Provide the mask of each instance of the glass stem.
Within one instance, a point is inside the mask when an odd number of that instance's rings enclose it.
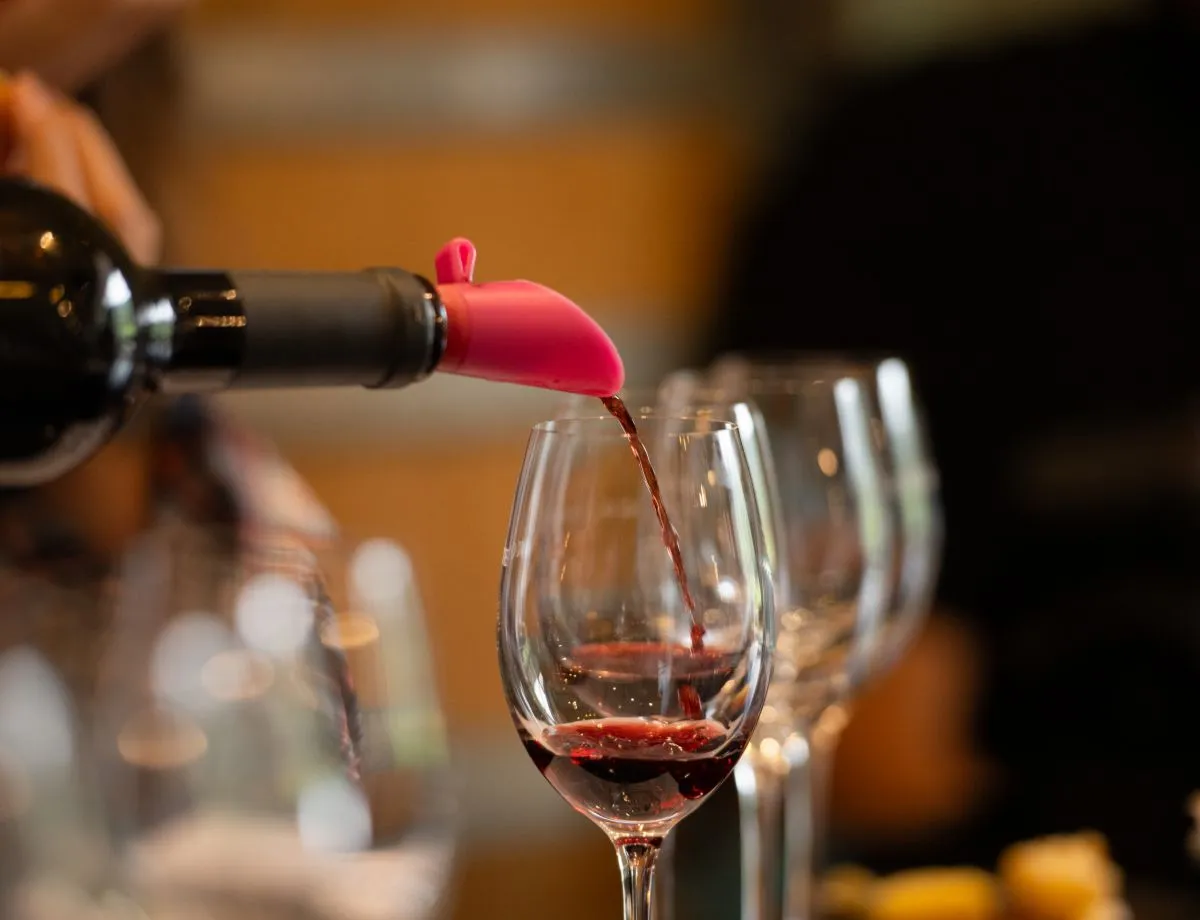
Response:
[[[622,838],[615,841],[622,882],[624,920],[650,920],[653,889],[653,869],[662,842],[661,838]]]
[[[809,736],[808,757],[803,768],[793,772],[787,793],[788,809],[786,830],[788,862],[785,878],[785,913],[787,920],[810,920],[818,915],[816,878],[824,864],[827,840],[829,805],[828,797],[834,757],[841,734],[849,718],[849,704],[839,704],[826,712],[813,728]]]
[[[814,838],[815,834],[813,777],[811,757],[790,775],[786,796],[788,805],[785,830],[787,862],[784,871],[784,908],[782,915],[788,920],[813,920],[813,888]]]
[[[811,759],[810,763],[813,819],[812,837],[813,841],[813,871],[820,872],[826,868],[827,848],[829,840],[832,779],[835,759],[840,741],[852,713],[851,702],[843,702],[829,710],[816,726],[811,739]]]
[[[742,852],[742,920],[783,920],[786,891],[784,885],[787,867],[791,865],[789,836],[792,789],[797,769],[807,762],[808,743],[802,734],[793,733],[781,741],[772,737],[758,739],[750,746],[735,769],[735,780],[738,793]]]

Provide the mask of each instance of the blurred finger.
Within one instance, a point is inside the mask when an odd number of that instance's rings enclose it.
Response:
[[[12,117],[13,139],[13,169],[29,178],[57,190],[85,208],[91,207],[85,175],[79,160],[78,148],[73,127],[48,90],[31,74],[23,74],[14,82]]]
[[[92,112],[74,105],[65,115],[72,127],[77,144],[78,156],[94,211],[121,239],[134,259],[142,264],[150,264],[158,259],[161,243],[161,226],[156,216],[142,196],[113,141]]]

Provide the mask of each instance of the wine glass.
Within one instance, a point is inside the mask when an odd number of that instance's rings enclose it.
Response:
[[[810,761],[813,728],[826,711],[844,697],[877,656],[891,592],[893,520],[885,495],[885,461],[872,428],[872,393],[861,381],[834,368],[796,363],[760,364],[735,356],[720,360],[710,372],[713,384],[733,398],[752,398],[765,419],[781,519],[777,593],[780,615],[775,674],[767,709],[751,747],[736,772],[744,840],[743,914],[747,919],[808,918],[811,907],[811,873],[789,872],[788,866],[811,866],[814,789]]]
[[[680,370],[667,375],[657,388],[638,388],[622,390],[620,396],[631,412],[703,417],[734,423],[745,455],[762,525],[765,558],[771,566],[777,585],[782,577],[786,587],[786,574],[775,568],[781,539],[774,474],[764,423],[756,406],[749,399],[733,399],[708,384],[703,373],[692,370]],[[674,920],[675,875],[674,870],[676,835],[669,835],[664,841],[656,860],[654,914],[656,920]],[[568,396],[561,401],[557,417],[570,419],[589,416],[603,417],[607,414],[594,397]],[[753,848],[744,848],[744,859],[755,860]],[[671,572],[667,577],[673,582],[675,576]]]
[[[871,428],[882,455],[884,495],[896,523],[889,599],[874,660],[869,661],[843,697],[823,713],[812,731],[809,771],[812,777],[813,801],[811,827],[793,829],[793,833],[810,835],[811,865],[795,863],[788,870],[794,876],[809,877],[822,863],[821,848],[826,838],[827,789],[836,751],[853,709],[854,699],[866,683],[879,678],[902,656],[928,614],[940,560],[942,533],[940,506],[937,496],[937,475],[906,364],[899,357],[872,362],[809,358],[799,361],[812,372],[840,373],[859,380],[870,393]],[[796,885],[808,888],[802,880]]]
[[[936,469],[906,363],[895,356],[876,361],[849,360],[833,356],[805,356],[756,362],[759,373],[792,374],[803,377],[846,377],[859,381],[865,394],[864,406],[878,457],[883,495],[894,521],[893,558],[889,598],[876,648],[878,657],[855,676],[870,680],[888,668],[905,649],[928,611],[940,560],[942,529]]]
[[[654,863],[665,836],[729,776],[753,732],[766,697],[774,635],[772,588],[755,494],[740,440],[732,424],[699,417],[632,413],[648,463],[644,471],[630,449],[635,445],[612,418],[556,419],[533,428],[517,488],[504,557],[499,628],[499,667],[515,726],[536,767],[572,807],[595,822],[613,841],[620,864],[626,920],[647,920]],[[646,483],[656,483],[661,504],[653,502]]]
[[[58,825],[78,826],[74,838],[101,838],[112,853],[104,879],[71,886],[111,903],[114,890],[139,908],[117,916],[429,920],[440,912],[453,864],[455,817],[445,736],[412,568],[402,549],[386,540],[309,546],[281,534],[244,534],[168,520],[125,553],[115,578],[70,609],[59,603],[39,653],[75,704],[74,753],[85,805],[51,812]],[[35,865],[12,887],[19,903],[44,889]]]

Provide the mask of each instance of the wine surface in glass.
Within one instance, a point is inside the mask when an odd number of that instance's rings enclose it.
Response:
[[[545,778],[575,809],[610,826],[637,825],[629,829],[639,837],[660,824],[663,832],[693,809],[728,777],[745,748],[747,738],[712,720],[669,721],[640,718],[609,718],[565,723],[546,730],[535,738],[522,730],[521,737],[529,755]]]

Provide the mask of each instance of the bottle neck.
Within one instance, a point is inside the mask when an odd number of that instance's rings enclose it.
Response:
[[[213,392],[233,386],[245,350],[246,318],[244,306],[233,279],[223,271],[149,271],[152,292],[142,305],[139,321],[145,344],[145,356],[152,375],[156,376],[159,387],[166,392]]]
[[[351,273],[245,272],[171,270],[146,272],[138,319],[151,383],[166,393],[209,392],[231,388],[326,386],[400,387],[424,378],[436,368],[446,347],[447,317],[435,287],[421,277],[393,268]]]

